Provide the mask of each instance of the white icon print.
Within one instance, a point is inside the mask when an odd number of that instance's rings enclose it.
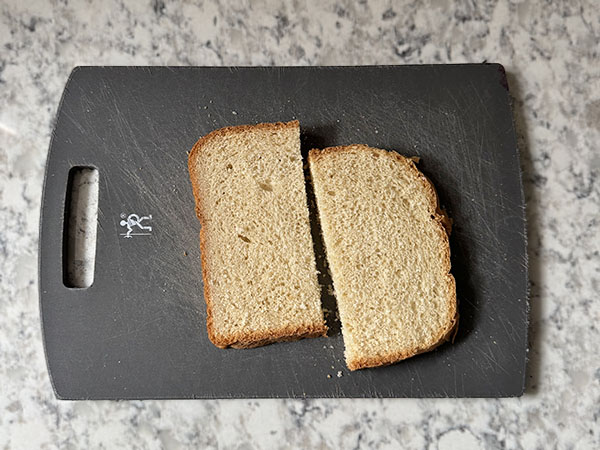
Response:
[[[150,235],[152,230],[152,226],[147,225],[143,225],[142,222],[146,220],[152,220],[152,215],[144,216],[140,216],[136,214],[132,214],[128,215],[121,213],[120,217],[121,217],[120,225],[123,227],[127,227],[127,233],[121,233],[120,235],[126,238],[130,238],[134,236],[141,235]],[[136,225],[138,228],[138,232],[133,232]]]

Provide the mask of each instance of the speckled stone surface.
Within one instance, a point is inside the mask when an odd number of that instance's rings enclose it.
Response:
[[[600,309],[600,14],[594,1],[470,2],[456,9],[447,1],[429,5],[413,2],[324,1],[258,2],[224,0],[179,4],[164,1],[114,2],[6,1],[0,2],[0,448],[342,448],[499,449],[600,448],[600,354],[597,350]],[[60,402],[55,400],[46,371],[39,320],[37,281],[37,247],[39,212],[44,166],[54,117],[65,81],[73,66],[85,64],[194,65],[296,65],[479,62],[486,60],[503,63],[508,71],[520,141],[527,203],[531,291],[531,352],[526,396],[513,399],[367,400],[279,400],[99,402]]]

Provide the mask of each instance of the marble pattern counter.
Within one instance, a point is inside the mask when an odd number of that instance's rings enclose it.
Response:
[[[600,448],[600,354],[596,349],[600,336],[600,147],[600,13],[593,1],[484,1],[453,8],[450,2],[328,1],[254,2],[202,1],[197,4],[154,1],[75,2],[7,1],[0,3],[0,448],[325,448],[420,448],[425,449]],[[40,331],[37,283],[37,248],[40,201],[45,161],[56,109],[69,72],[76,65],[328,65],[480,62],[484,60],[503,63],[509,75],[521,150],[527,205],[531,291],[531,352],[526,395],[513,399],[281,400],[97,402],[59,402],[54,398],[46,370]]]

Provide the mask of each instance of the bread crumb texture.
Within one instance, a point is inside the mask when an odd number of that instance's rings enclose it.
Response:
[[[310,229],[301,153],[298,121],[287,123],[264,124],[223,128],[209,134],[198,141],[189,155],[189,170],[196,202],[196,211],[201,223],[200,236],[205,298],[207,305],[207,326],[210,340],[219,347],[252,347],[278,341],[326,335]]]
[[[341,319],[347,366],[352,370],[389,364],[432,349],[448,338],[455,328],[458,320],[454,277],[450,273],[450,251],[448,237],[444,224],[447,220],[439,209],[437,195],[432,185],[411,160],[396,153],[360,145],[310,151],[309,161],[323,235]]]

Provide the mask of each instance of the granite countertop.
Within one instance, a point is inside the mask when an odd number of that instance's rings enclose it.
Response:
[[[445,449],[504,448],[600,448],[600,353],[594,349],[599,341],[600,289],[600,16],[593,1],[471,2],[457,9],[436,2],[436,6],[420,7],[417,1],[400,7],[388,1],[293,1],[284,6],[271,0],[261,7],[249,2],[204,1],[197,5],[148,0],[141,2],[2,2],[0,13],[0,448],[281,448],[348,448],[352,447]],[[54,118],[65,82],[74,65],[329,65],[481,62],[485,60],[504,64],[508,73],[518,131],[527,204],[531,293],[530,361],[525,396],[507,399],[275,400],[78,402],[56,401],[46,370],[39,320],[37,274],[37,249],[40,202],[45,161]]]

